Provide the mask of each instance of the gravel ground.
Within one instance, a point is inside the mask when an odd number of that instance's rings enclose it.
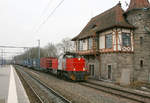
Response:
[[[43,73],[39,72],[31,70],[32,69],[22,68],[24,70],[29,73],[33,75],[37,78],[44,82],[50,87],[56,91],[60,93],[67,98],[67,99],[72,100],[73,103],[138,103],[136,102],[135,102],[125,99],[109,94],[104,92],[98,91],[97,90],[82,86],[77,83],[70,82],[59,79],[54,76],[49,75],[51,74]]]
[[[32,90],[22,77],[18,70],[16,70],[17,74],[19,77],[25,89],[29,99],[30,103],[42,103],[40,102],[39,102],[38,98],[36,96],[32,91]]]
[[[19,75],[20,73],[24,78],[25,81],[32,86],[32,89],[33,87],[35,92],[36,90],[36,92],[40,97],[43,101],[45,103],[64,103],[61,99],[57,97],[53,94],[50,92],[48,92],[50,91],[34,79],[32,78],[27,74],[20,69],[17,69]],[[35,101],[34,100],[36,99],[32,97],[37,97],[35,96],[28,95],[32,98],[31,99],[32,101],[33,99],[33,103],[37,103],[39,102]],[[33,92],[29,92],[32,94],[33,94]]]

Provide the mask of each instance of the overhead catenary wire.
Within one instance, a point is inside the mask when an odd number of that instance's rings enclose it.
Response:
[[[44,9],[41,14],[41,17],[44,15],[47,10],[47,8],[48,10],[51,4],[52,4],[53,0],[49,0],[48,4],[47,5]]]
[[[65,1],[63,0],[53,9],[53,10],[41,24],[40,24],[35,32],[37,33],[40,29],[42,26],[43,25],[44,25],[55,12],[60,5],[61,7],[61,4]]]

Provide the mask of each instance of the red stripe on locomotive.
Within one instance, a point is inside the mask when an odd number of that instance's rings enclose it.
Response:
[[[85,68],[85,59],[81,58],[67,58],[66,61],[66,66],[65,70],[68,71],[86,71]]]

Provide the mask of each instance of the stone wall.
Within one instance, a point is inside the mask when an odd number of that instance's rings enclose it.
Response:
[[[86,58],[87,66],[89,67],[90,64],[94,64],[94,74],[93,78],[97,79],[101,79],[108,80],[108,65],[111,65],[112,70],[111,77],[110,81],[117,82],[115,83],[125,82],[120,80],[126,80],[124,79],[128,77],[123,77],[123,79],[121,79],[121,78],[123,74],[123,70],[128,70],[130,75],[129,79],[131,79],[128,81],[132,81],[133,79],[133,55],[135,54],[131,53],[107,53],[105,54],[101,54],[98,56],[87,56]]]
[[[137,81],[143,81],[147,82],[149,81],[150,67],[150,33],[148,33],[145,29],[146,23],[149,22],[150,22],[150,10],[142,9],[141,10],[137,10],[131,11],[128,13],[127,14],[127,21],[128,19],[129,23],[133,24],[136,28],[134,31],[134,80]],[[143,61],[143,67],[142,65],[141,61],[142,63]]]
[[[101,67],[100,66],[101,70],[101,78],[104,79],[108,79],[108,65],[111,65],[112,67],[112,76],[111,81],[117,82],[121,82],[120,81],[123,69],[127,69],[129,70],[131,75],[131,79],[132,79],[133,63],[133,54],[131,53],[109,53],[107,54],[101,54],[101,65],[100,63]]]
[[[126,14],[126,18],[128,22],[136,27],[134,31],[133,30],[134,39],[133,37],[134,49],[134,53],[109,53],[99,54],[99,56],[85,56],[87,64],[88,67],[91,64],[95,65],[94,66],[94,74],[93,78],[100,79],[100,78],[103,79],[108,80],[108,65],[111,65],[112,71],[111,78],[110,80],[115,82],[128,84],[129,83],[135,81],[141,81],[150,82],[150,32],[148,32],[145,28],[145,26],[149,25],[149,29],[150,29],[150,10],[143,9],[139,10],[134,10],[127,13]],[[149,24],[146,23],[148,23],[149,21]]]
[[[94,66],[94,76],[90,76],[93,78],[98,79],[100,74],[99,67],[99,58],[95,56],[86,56],[85,59],[86,57],[86,62],[89,69],[89,65],[93,64]]]

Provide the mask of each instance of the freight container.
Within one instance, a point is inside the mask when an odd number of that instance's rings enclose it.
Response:
[[[32,67],[37,70],[40,70],[40,59],[33,59],[32,62]]]
[[[56,58],[48,57],[44,57],[40,59],[40,67],[46,69],[57,69],[58,67],[58,59]]]

